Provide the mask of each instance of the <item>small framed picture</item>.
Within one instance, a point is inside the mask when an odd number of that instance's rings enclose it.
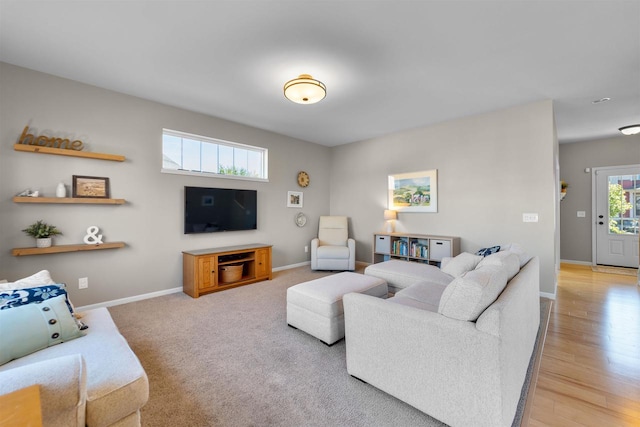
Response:
[[[303,206],[303,192],[289,191],[287,194],[287,207],[300,208],[304,207]]]
[[[109,183],[109,178],[105,177],[95,177],[72,175],[72,198],[110,198]]]

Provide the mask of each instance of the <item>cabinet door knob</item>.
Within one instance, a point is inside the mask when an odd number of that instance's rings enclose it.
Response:
[[[210,271],[213,273],[215,273],[215,270]]]

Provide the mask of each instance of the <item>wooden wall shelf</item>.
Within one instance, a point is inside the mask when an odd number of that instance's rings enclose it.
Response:
[[[14,151],[30,152],[65,156],[86,158],[121,162],[125,161],[125,156],[121,155],[109,154],[93,152],[87,152],[56,148],[32,145],[20,144],[14,144]]]
[[[120,205],[127,203],[125,199],[116,199],[94,198],[68,198],[46,197],[27,197],[15,196],[13,198],[13,202],[18,203],[47,204],[97,204]]]
[[[77,252],[98,250],[123,248],[126,244],[123,242],[111,242],[95,245],[80,244],[72,245],[60,245],[43,248],[32,247],[26,248],[15,248],[11,251],[13,256],[24,256],[35,255],[50,254],[72,252]]]

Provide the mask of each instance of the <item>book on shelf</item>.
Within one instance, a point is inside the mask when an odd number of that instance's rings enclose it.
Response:
[[[417,242],[412,242],[410,256],[416,258],[428,258],[428,245]]]
[[[421,258],[428,259],[429,252],[428,248],[428,244],[424,243],[416,242],[409,242],[405,240],[394,240],[392,246],[391,254],[398,256],[403,256],[417,258]]]

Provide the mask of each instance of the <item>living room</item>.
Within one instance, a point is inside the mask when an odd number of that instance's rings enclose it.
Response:
[[[340,145],[325,145],[242,123],[242,114],[230,112],[227,119],[199,112],[180,101],[172,105],[129,92],[102,88],[89,79],[78,81],[39,71],[36,63],[30,66],[0,62],[0,136],[0,192],[2,248],[0,252],[0,278],[16,279],[46,268],[58,281],[66,283],[75,306],[88,308],[128,302],[182,291],[182,251],[258,242],[273,245],[273,267],[277,271],[309,264],[309,253],[304,250],[317,234],[320,215],[348,215],[351,236],[355,239],[358,262],[371,263],[373,233],[383,230],[388,193],[388,176],[396,173],[438,170],[438,212],[433,214],[399,213],[395,230],[461,237],[461,251],[474,252],[481,247],[517,242],[540,258],[540,295],[554,298],[560,259],[591,262],[570,246],[563,254],[563,241],[578,238],[562,230],[575,228],[575,210],[589,210],[586,199],[569,214],[561,214],[559,181],[565,178],[574,189],[584,167],[636,164],[638,138],[610,134],[584,142],[559,143],[556,128],[557,101],[547,94],[492,110],[467,113],[430,124],[402,128]],[[162,129],[170,129],[268,149],[268,181],[162,173]],[[258,198],[257,230],[191,235],[183,233],[184,186],[256,189]],[[109,177],[111,197],[127,200],[121,206],[63,205],[32,205],[13,203],[11,198],[25,189],[38,190],[41,195],[53,197],[60,181],[71,191],[72,175]],[[89,226],[98,226],[105,242],[125,241],[125,247],[115,250],[23,257],[11,256],[11,249],[33,246],[33,240],[20,231],[39,218],[57,226],[63,234],[54,238],[54,245],[80,244]],[[127,158],[121,163],[24,153],[13,150],[26,125],[34,135],[65,136],[84,141],[84,151],[120,154]],[[281,81],[275,91],[287,112],[288,121],[303,120],[319,130],[331,124],[311,122],[312,114],[283,98]],[[287,207],[288,191],[304,192],[302,208]],[[310,175],[310,185],[301,189],[295,180],[300,170]],[[309,219],[304,227],[298,227],[293,219],[301,211]],[[332,108],[331,97],[341,97],[328,83],[327,108]],[[522,214],[538,213],[538,222],[523,222]],[[88,288],[78,289],[78,279],[88,277]],[[607,164],[587,163],[602,160],[602,152],[608,153]],[[573,204],[571,192],[563,204]],[[636,160],[629,161],[629,153],[636,153]],[[43,63],[48,61],[45,52],[41,52]],[[369,121],[375,127],[375,115]]]

